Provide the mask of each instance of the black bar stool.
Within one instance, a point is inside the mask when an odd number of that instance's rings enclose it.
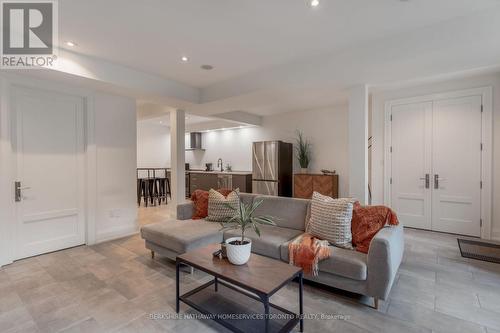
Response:
[[[168,195],[171,199],[171,194],[170,179],[166,177],[165,180],[165,193],[166,197]]]
[[[145,206],[154,205],[154,206],[159,205],[163,202],[168,203],[168,196],[171,196],[171,191],[170,182],[166,168],[137,168],[137,201],[139,206],[141,205],[141,201],[143,201]]]

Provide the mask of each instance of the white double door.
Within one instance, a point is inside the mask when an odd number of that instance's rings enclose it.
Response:
[[[393,106],[391,112],[392,116],[391,127],[391,205],[397,213],[400,220],[405,226],[472,236],[480,236],[481,228],[481,133],[482,127],[481,96],[465,97]]]
[[[85,243],[84,196],[84,136],[83,123],[84,117],[83,98],[53,92],[17,87],[12,88],[11,103],[14,119],[12,128],[16,158],[16,182],[13,187],[17,188],[14,192],[17,219],[14,231],[14,260],[79,245]]]

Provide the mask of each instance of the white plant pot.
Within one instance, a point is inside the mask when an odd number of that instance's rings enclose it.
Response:
[[[226,246],[227,257],[229,262],[235,265],[242,265],[248,262],[251,254],[251,240],[247,238],[243,239],[249,243],[242,245],[233,245],[229,243],[236,240],[241,240],[241,237],[233,237],[225,240]]]
[[[300,171],[301,174],[307,174],[308,172],[308,168],[301,168]]]

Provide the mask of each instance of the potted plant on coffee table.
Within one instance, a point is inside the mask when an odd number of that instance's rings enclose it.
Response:
[[[252,240],[245,237],[245,230],[252,229],[260,237],[261,233],[258,225],[275,225],[274,218],[270,216],[253,216],[256,209],[261,205],[263,200],[257,200],[250,204],[245,204],[240,200],[237,206],[226,204],[226,206],[234,210],[235,215],[227,221],[221,223],[222,227],[221,231],[230,230],[240,230],[241,236],[229,238],[225,241],[226,247],[226,253],[229,261],[235,265],[243,265],[250,259]]]

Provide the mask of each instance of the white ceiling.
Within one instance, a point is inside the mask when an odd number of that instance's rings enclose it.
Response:
[[[73,40],[79,45],[74,50],[81,53],[175,80],[196,87],[206,87],[215,83],[274,66],[325,53],[336,51],[382,37],[398,34],[483,10],[499,5],[499,0],[322,0],[318,8],[310,8],[305,0],[208,0],[154,0],[140,1],[108,0],[59,0],[60,40]],[[213,71],[204,71],[199,68],[203,63],[215,66]],[[187,64],[179,61],[182,55],[188,56],[190,60]]]
[[[78,83],[127,95],[142,101],[139,110],[139,119],[160,117],[177,107],[195,115],[213,117],[219,114],[235,112],[265,115],[318,108],[346,102],[347,90],[355,85],[366,84],[373,88],[404,82],[432,80],[481,71],[498,71],[500,67],[500,0],[320,0],[320,7],[310,8],[305,0],[84,0],[59,0],[59,33],[61,42],[71,40],[79,44],[70,51],[60,51],[56,68],[51,71],[24,71],[29,75],[70,82],[76,75]],[[213,71],[204,71],[199,68],[203,63],[215,66]],[[183,64],[180,59],[185,54],[191,60]]]
[[[151,125],[170,127],[170,112],[169,108],[158,104],[152,103],[139,102],[137,105],[137,121],[142,124]],[[224,120],[212,117],[207,117],[190,114],[186,114],[185,123],[186,130],[187,132],[212,130],[215,129],[242,127],[241,123],[228,120]]]
[[[165,108],[160,105],[152,103],[137,103],[137,107],[138,121],[146,123],[161,124],[166,126],[170,125],[170,112],[169,108]],[[185,121],[186,125],[190,125],[213,121],[215,119],[212,117],[206,117],[190,114],[186,114]]]

